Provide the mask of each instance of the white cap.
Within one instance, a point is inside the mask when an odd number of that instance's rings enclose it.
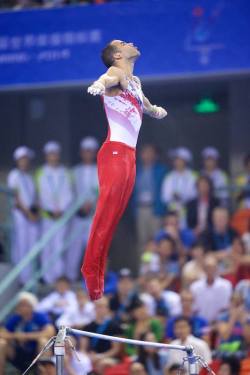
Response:
[[[24,157],[33,158],[34,156],[34,152],[32,150],[25,146],[21,146],[17,148],[16,148],[13,154],[13,157],[15,161],[19,160],[19,159]]]
[[[20,303],[22,301],[27,301],[33,308],[34,309],[35,309],[38,303],[38,301],[37,297],[33,294],[28,292],[21,292],[20,294],[19,292],[17,303]]]
[[[178,147],[180,148],[176,148],[173,153],[173,158],[179,158],[183,160],[188,163],[192,161],[192,155],[191,153],[187,148],[183,147]]]
[[[83,138],[80,143],[80,148],[83,150],[91,150],[96,151],[98,149],[99,145],[99,144],[96,138],[92,137],[93,136],[89,136],[84,138]]]
[[[54,153],[60,153],[61,151],[61,147],[59,143],[55,141],[50,141],[48,142],[44,145],[43,150],[45,154]]]
[[[208,158],[219,159],[220,153],[219,155],[219,151],[216,148],[212,147],[208,147],[204,148],[202,152],[202,156],[204,159]]]

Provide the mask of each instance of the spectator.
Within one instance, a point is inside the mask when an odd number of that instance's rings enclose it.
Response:
[[[226,172],[220,169],[218,164],[220,155],[217,149],[213,147],[206,147],[202,152],[203,163],[203,167],[202,174],[208,176],[212,181],[214,187],[215,193],[215,197],[219,200],[221,205],[228,205],[229,195],[229,190],[228,192],[229,184],[229,180]]]
[[[184,370],[183,370],[181,365],[177,364],[174,364],[168,368],[165,369],[164,375],[179,375],[181,371],[182,375],[186,375],[186,371],[185,373]]]
[[[219,205],[218,199],[214,198],[213,193],[213,188],[211,180],[205,176],[200,176],[196,183],[197,189],[197,197],[187,203],[187,226],[193,230],[196,236],[199,236],[201,232],[206,230],[211,227],[212,221],[212,213],[215,207]]]
[[[95,314],[96,316],[94,321],[87,325],[82,328],[86,331],[113,336],[121,335],[122,331],[118,324],[112,320],[112,314],[109,308],[109,302],[107,298],[103,297],[95,302]],[[95,366],[97,366],[99,362],[105,359],[109,358],[113,359],[114,364],[119,355],[120,349],[120,343],[112,342],[96,338],[91,338],[90,343],[91,357],[93,361]]]
[[[138,362],[135,362],[131,364],[130,368],[129,375],[148,375],[143,364]]]
[[[149,375],[162,375],[163,370],[164,368],[164,364],[162,360],[162,357],[159,350],[157,348],[151,347],[146,347],[140,346],[138,350],[138,354],[137,361],[143,364],[148,374]],[[145,341],[154,342],[157,340],[152,332],[148,332],[142,335],[141,334],[140,340]]]
[[[187,290],[183,290],[180,294],[181,300],[181,313],[168,319],[166,329],[166,335],[167,339],[172,339],[176,338],[174,335],[174,329],[175,321],[181,316],[186,318],[189,320],[192,330],[193,335],[200,338],[206,336],[208,326],[208,322],[203,318],[196,314],[193,310],[193,306],[194,300],[193,296],[191,292]]]
[[[13,229],[12,246],[11,255],[13,264],[17,264],[22,260],[38,239],[38,216],[37,197],[35,185],[33,178],[30,172],[30,166],[31,160],[34,155],[33,151],[25,146],[20,146],[14,152],[14,159],[16,163],[16,168],[11,170],[8,175],[7,182],[9,188],[13,190],[15,197],[14,206],[12,210]],[[31,278],[32,268],[30,265],[25,267],[20,276],[20,280],[23,284]]]
[[[184,287],[189,287],[191,283],[203,277],[205,277],[204,266],[204,256],[205,252],[204,248],[200,243],[196,243],[192,248],[190,254],[192,259],[185,263],[182,269],[182,282]]]
[[[190,289],[194,297],[194,311],[209,322],[211,322],[217,319],[219,313],[225,309],[228,308],[232,292],[232,287],[230,282],[218,276],[218,262],[214,256],[209,255],[205,258],[204,267],[206,277],[196,281],[192,283]]]
[[[45,144],[44,149],[46,159],[46,163],[38,172],[37,179],[40,207],[41,205],[43,219],[42,224],[42,232],[45,234],[56,222],[59,218],[61,218],[71,203],[73,198],[72,189],[69,172],[64,166],[60,164],[60,158],[61,148],[58,142],[51,141]],[[69,265],[63,261],[62,252],[59,256],[58,252],[62,250],[65,245],[65,241],[68,229],[68,225],[64,225],[60,229],[53,237],[43,250],[41,257],[41,262],[43,273],[43,279],[48,283],[53,283],[56,279],[64,274],[64,272]],[[47,272],[48,261],[51,261],[51,257],[56,255],[57,253],[58,255],[54,264],[53,265],[53,272]]]
[[[184,211],[186,203],[191,199],[195,198],[196,194],[195,184],[196,180],[196,176],[194,172],[189,168],[189,164],[192,160],[192,156],[189,150],[183,147],[181,147],[176,149],[173,153],[173,170],[165,178],[163,182],[161,194],[163,203],[164,202],[168,210],[173,210],[178,212],[180,217],[184,224]]]
[[[129,321],[129,316],[128,312],[131,306],[139,300],[139,297],[134,287],[134,280],[131,273],[129,269],[124,268],[119,271],[119,278],[117,292],[114,296],[111,297],[110,302],[110,308],[114,315],[115,319],[123,323]]]
[[[244,157],[244,164],[245,172],[240,175],[236,178],[236,185],[239,189],[239,194],[237,195],[237,199],[240,207],[243,208],[250,208],[250,153]]]
[[[43,357],[38,360],[38,375],[56,375],[56,359],[52,357],[47,357],[49,358]]]
[[[56,289],[43,299],[42,299],[38,305],[39,310],[50,314],[53,321],[63,314],[67,312],[71,308],[77,309],[77,303],[75,293],[71,289],[70,282],[67,278],[62,276],[56,280],[54,289]]]
[[[181,311],[180,296],[176,293],[170,290],[164,290],[164,289],[158,278],[155,277],[150,280],[147,285],[147,293],[142,293],[141,298],[144,302],[148,308],[148,310],[151,316],[157,315],[166,316],[164,317],[178,315]]]
[[[22,292],[19,296],[15,313],[8,317],[6,324],[0,331],[0,373],[3,374],[5,373],[4,369],[6,360],[10,361],[15,367],[21,371],[24,371],[30,364],[36,355],[48,340],[54,334],[54,330],[47,315],[39,311],[35,311],[37,307],[37,299],[33,294],[26,292]]]
[[[235,293],[236,292],[240,295],[243,300],[246,309],[250,314],[250,280],[242,280],[236,285],[235,289]]]
[[[140,152],[140,162],[137,168],[137,173],[135,189],[136,219],[138,242],[140,249],[144,247],[147,241],[152,238],[156,230],[160,228],[161,222],[161,218],[165,212],[164,204],[161,202],[160,195],[163,178],[166,173],[166,167],[158,161],[156,149],[152,144],[148,144],[143,146]]]
[[[79,278],[80,265],[88,238],[97,199],[99,186],[98,181],[96,161],[96,154],[98,147],[98,143],[96,139],[92,137],[85,137],[80,144],[80,148],[81,164],[80,164],[73,168],[72,174],[73,180],[73,187],[75,198],[84,200],[81,206],[73,220],[72,227],[72,231],[77,234],[77,236],[69,248],[66,255],[66,260],[67,264],[66,273],[70,280],[75,281]],[[74,253],[74,257],[72,257],[72,253]]]
[[[245,357],[250,358],[250,320],[249,318],[244,322],[243,326],[242,335],[242,341],[240,346],[240,350],[243,352]]]
[[[160,341],[163,337],[163,327],[160,321],[155,318],[150,316],[146,304],[140,301],[134,304],[131,308],[131,314],[132,322],[128,325],[126,330],[124,332],[127,338],[139,340],[142,335],[152,331],[157,341]],[[127,353],[130,355],[134,355],[136,352],[136,347],[129,345],[127,345]]]
[[[76,291],[76,299],[77,303],[70,303],[65,310],[65,311],[59,318],[56,322],[57,327],[64,326],[69,326],[73,328],[78,329],[86,325],[91,323],[95,318],[95,312],[94,303],[90,302],[84,290],[81,288]]]
[[[65,364],[66,375],[85,375],[89,374],[92,370],[92,364],[89,356],[88,349],[89,340],[85,337],[81,337],[77,340],[73,337],[69,338],[76,349],[76,352],[73,352],[71,348],[68,346],[66,347]]]
[[[201,234],[201,240],[206,250],[215,252],[216,256],[221,259],[225,256],[227,256],[230,249],[232,245],[233,239],[239,235],[235,230],[231,228],[229,223],[230,219],[229,211],[226,208],[218,207],[213,210],[212,216],[212,227],[206,231]]]
[[[238,358],[233,356],[231,356],[231,357],[223,359],[217,372],[217,375],[239,375],[240,373],[240,362]]]
[[[208,345],[205,341],[195,337],[191,333],[191,325],[188,319],[184,317],[180,317],[175,321],[174,328],[174,332],[177,339],[171,342],[171,344],[176,345],[192,345],[194,348],[196,354],[199,355],[208,363],[211,361],[211,352]],[[169,351],[169,355],[167,365],[168,368],[174,364],[178,364],[181,365],[183,361],[183,357],[185,357],[185,353],[178,351]]]

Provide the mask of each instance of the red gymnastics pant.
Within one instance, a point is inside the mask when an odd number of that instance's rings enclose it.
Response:
[[[135,149],[119,142],[105,141],[98,153],[97,157],[98,175],[100,187],[100,192],[88,242],[81,271],[85,280],[89,295],[92,301],[98,299],[103,295],[104,289],[104,276],[107,258],[110,245],[116,228],[126,208],[134,186],[136,170],[135,161]]]

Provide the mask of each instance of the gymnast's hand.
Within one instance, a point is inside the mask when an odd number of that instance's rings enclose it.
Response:
[[[92,95],[96,96],[97,95],[104,95],[105,91],[105,87],[104,84],[103,84],[99,81],[95,81],[92,85],[88,87],[87,92]]]
[[[157,119],[162,119],[167,116],[167,112],[164,108],[154,105],[151,107],[150,116]]]

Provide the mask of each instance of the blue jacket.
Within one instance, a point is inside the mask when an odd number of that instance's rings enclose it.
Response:
[[[154,214],[157,216],[164,216],[166,213],[166,207],[161,200],[161,189],[163,180],[166,175],[168,171],[167,167],[161,163],[160,162],[156,162],[153,167],[153,171],[154,193],[154,197],[153,206]],[[135,186],[133,199],[135,207],[136,209],[137,203],[137,191],[138,187],[136,182]],[[138,164],[137,169],[137,176],[136,180],[137,182],[142,172],[142,168],[141,164]]]

